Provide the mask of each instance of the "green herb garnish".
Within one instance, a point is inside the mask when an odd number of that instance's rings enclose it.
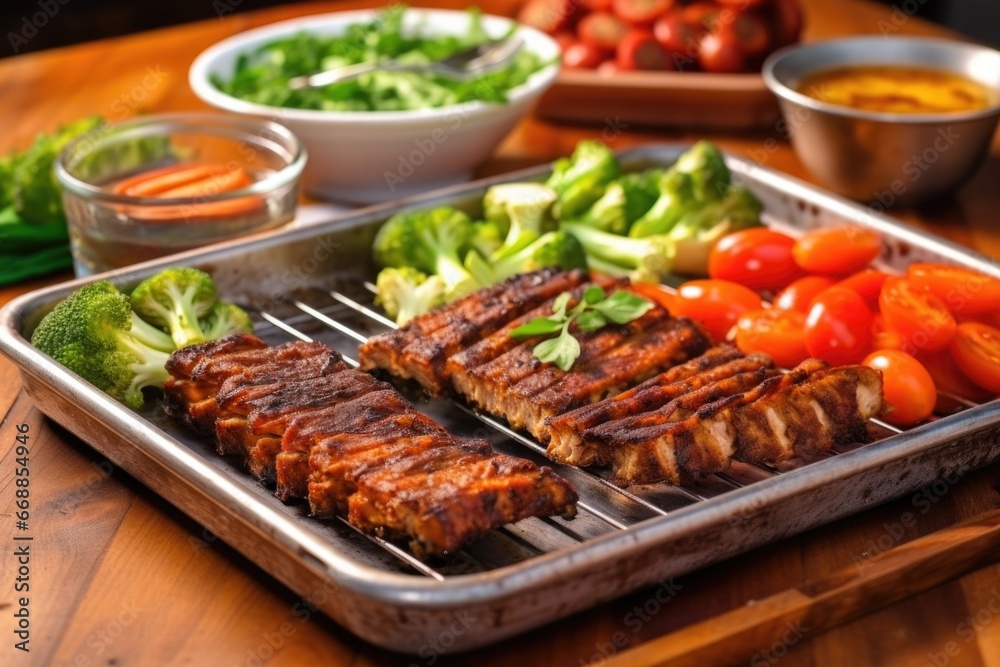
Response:
[[[569,371],[581,352],[580,343],[568,332],[572,323],[576,322],[579,329],[586,333],[592,333],[611,323],[626,324],[639,318],[654,306],[653,302],[632,292],[619,290],[608,296],[602,287],[594,285],[586,289],[580,302],[567,312],[571,294],[565,291],[554,300],[552,316],[533,319],[509,332],[512,338],[524,338],[559,334],[553,338],[549,338],[538,343],[533,350],[534,355],[544,362],[551,362],[564,371]]]

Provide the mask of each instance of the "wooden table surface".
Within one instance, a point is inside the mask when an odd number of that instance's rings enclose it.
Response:
[[[4,453],[0,475],[0,533],[9,546],[14,533],[14,452],[16,424],[29,424],[32,444],[31,651],[26,654],[13,649],[16,563],[12,546],[3,547],[0,605],[0,665],[447,665],[508,666],[601,664],[606,655],[790,587],[804,585],[841,566],[998,506],[1000,467],[993,466],[968,475],[957,484],[940,483],[925,494],[908,497],[679,579],[681,590],[671,602],[647,617],[640,609],[656,591],[644,590],[473,654],[406,658],[369,646],[316,615],[305,622],[291,611],[299,599],[249,562],[216,540],[200,550],[191,546],[203,529],[67,432],[45,419],[23,392],[14,366],[0,359],[0,452]],[[35,133],[90,113],[120,121],[136,113],[202,109],[186,83],[187,66],[200,50],[235,32],[297,15],[377,4],[365,2],[322,2],[287,6],[0,61],[0,151],[29,144]],[[992,566],[889,607],[839,629],[815,636],[805,631],[754,659],[752,665],[885,665],[969,667],[1000,664],[1000,566]],[[956,198],[921,210],[897,212],[909,222],[994,256],[1000,249],[1000,143],[996,141],[986,166]],[[947,34],[943,30],[880,5],[859,0],[805,0],[808,40],[898,27],[898,34]],[[482,172],[493,173],[542,162],[568,153],[579,139],[599,136],[601,128],[555,125],[529,117],[507,139]],[[729,151],[808,179],[808,175],[776,130],[736,135],[627,129],[611,142],[616,149],[652,141],[710,138]],[[61,276],[0,290],[0,304],[34,287],[66,278]],[[511,10],[511,1],[479,3],[498,14]],[[772,136],[780,142],[776,152],[760,151]],[[456,7],[463,3],[438,1],[427,4]],[[212,5],[222,8],[238,4],[235,0]]]

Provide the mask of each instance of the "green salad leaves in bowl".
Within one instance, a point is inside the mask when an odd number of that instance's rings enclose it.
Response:
[[[189,80],[198,97],[222,110],[270,118],[286,125],[302,139],[309,153],[309,164],[304,175],[305,187],[315,195],[344,201],[364,203],[388,200],[468,179],[475,166],[486,159],[542,93],[552,84],[559,70],[559,47],[550,37],[506,18],[482,15],[478,10],[459,11],[406,8],[398,5],[382,10],[352,11],[306,17],[245,32],[218,43],[201,54],[191,66]],[[454,80],[432,72],[373,71],[354,79],[319,88],[293,90],[290,79],[357,63],[393,61],[419,65],[432,62],[488,41],[510,37],[521,40],[525,46],[501,68],[467,80]]]

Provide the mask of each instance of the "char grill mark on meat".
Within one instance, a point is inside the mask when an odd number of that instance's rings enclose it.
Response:
[[[220,415],[215,428],[220,450],[243,453],[252,473],[263,481],[273,481],[275,477],[275,459],[280,451],[282,436],[290,420],[301,414],[345,402],[374,391],[391,389],[390,385],[379,381],[368,374],[349,369],[334,374],[281,384],[249,385],[233,389],[225,399],[219,398]]]
[[[550,440],[546,455],[552,460],[585,466],[597,463],[607,464],[609,460],[603,454],[603,448],[592,440],[584,442],[582,435],[585,430],[616,420],[657,409],[679,396],[736,374],[774,365],[769,358],[762,355],[743,356],[734,346],[719,346],[711,349],[704,354],[672,368],[627,391],[594,404],[584,406],[549,419]]]
[[[525,409],[533,397],[561,380],[568,374],[552,364],[542,362],[533,354],[533,348],[542,338],[524,339],[521,345],[479,367],[467,371],[461,379],[454,377],[456,391],[488,412],[505,417],[514,428],[527,428],[530,415]],[[664,309],[656,308],[628,324],[607,326],[595,333],[583,334],[574,323],[569,330],[580,341],[581,353],[570,372],[574,372],[627,341],[635,335],[669,321],[671,317]]]
[[[671,318],[660,323],[626,341],[620,346],[569,373],[540,393],[521,403],[520,411],[531,433],[542,442],[548,442],[550,438],[548,419],[587,404],[593,404],[618,393],[634,383],[643,381],[669,368],[702,354],[712,343],[702,328],[685,318]]]
[[[318,438],[339,434],[364,434],[375,424],[389,417],[411,413],[414,419],[430,419],[414,412],[407,402],[394,390],[388,389],[365,394],[353,400],[336,405],[301,411],[290,419],[282,437],[281,450],[276,459],[277,483],[276,495],[283,500],[306,496],[307,491],[308,463],[311,448]]]
[[[349,498],[349,518],[352,523],[386,536],[405,535],[417,538],[410,545],[417,554],[428,554],[455,550],[462,544],[483,535],[493,527],[543,513],[572,515],[577,496],[571,487],[548,467],[538,468],[523,459],[500,455],[485,458],[473,453],[447,465],[393,466],[359,478],[356,493]]]
[[[552,315],[554,298],[515,319],[493,333],[452,356],[446,361],[445,372],[453,384],[457,387],[465,380],[470,370],[486,364],[516,347],[523,345],[523,341],[509,335],[514,329],[535,319]],[[571,309],[577,305],[585,290],[592,285],[597,285],[607,290],[617,286],[625,285],[625,281],[600,276],[591,283],[587,283],[569,291],[570,298],[566,309]],[[460,388],[459,393],[465,393]]]
[[[511,320],[564,292],[580,285],[587,280],[586,272],[579,270],[567,272],[543,270],[538,272],[516,276],[496,286],[474,293],[448,306],[416,318],[400,329],[373,337],[359,349],[360,370],[383,369],[398,377],[414,379],[430,393],[436,395],[450,386],[445,369],[447,359],[480,338],[491,334]],[[443,325],[428,324],[432,321]]]
[[[611,452],[613,475],[616,482],[624,484],[651,483],[664,480],[679,483],[682,471],[698,474],[724,471],[739,450],[740,443],[760,437],[758,432],[744,434],[741,409],[765,397],[774,395],[809,379],[811,375],[827,368],[822,361],[808,360],[785,374],[768,377],[749,390],[729,395],[699,407],[685,419],[673,421],[666,415],[661,422],[637,428],[630,428],[620,423],[609,424],[583,433],[585,438],[595,436],[595,431],[601,430],[601,439]],[[847,400],[855,401],[851,395]]]
[[[777,463],[798,456],[808,458],[827,453],[836,445],[869,442],[867,420],[882,413],[884,402],[881,377],[878,371],[864,366],[849,366],[817,371],[804,382],[790,386],[739,409],[737,417],[737,458],[754,463]]]
[[[172,375],[164,387],[165,407],[168,414],[182,420],[192,429],[204,435],[214,434],[215,423],[220,416],[218,398],[227,396],[232,387],[267,385],[337,373],[348,368],[338,353],[319,343],[295,342],[276,347],[269,347],[256,337],[243,334],[235,337],[237,341],[233,343],[214,341],[187,347],[175,353],[179,358],[170,362],[167,369],[174,368],[178,375]],[[221,454],[237,454],[241,452],[220,449]]]

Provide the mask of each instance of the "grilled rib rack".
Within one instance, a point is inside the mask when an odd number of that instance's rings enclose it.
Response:
[[[581,493],[577,519],[528,519],[495,531],[447,559],[422,563],[398,544],[363,535],[343,521],[322,522],[308,518],[304,506],[284,506],[234,462],[216,457],[211,443],[195,438],[153,406],[136,415],[31,348],[26,339],[46,309],[81,284],[76,282],[26,295],[0,311],[0,348],[20,366],[25,386],[40,408],[305,597],[354,633],[385,647],[415,652],[448,629],[460,609],[476,620],[470,630],[455,638],[455,650],[485,644],[622,594],[662,578],[680,574],[913,491],[941,477],[961,473],[1000,458],[1000,402],[972,407],[904,433],[880,422],[871,423],[878,441],[787,470],[741,464],[688,486],[653,485],[623,489],[612,484],[601,471],[554,465]],[[224,296],[246,303],[259,316],[258,334],[272,344],[297,339],[323,341],[353,361],[360,341],[393,325],[371,305],[373,269],[367,259],[372,236],[382,220],[400,209],[448,204],[474,209],[487,184],[545,176],[545,170],[533,170],[366,211],[329,225],[275,233],[253,241],[240,241],[114,273],[110,278],[126,286],[168,265],[194,265],[212,272]],[[955,246],[921,234],[789,178],[731,158],[733,173],[756,191],[774,222],[801,229],[846,221],[878,228],[888,244],[881,263],[895,269],[917,260],[955,262],[999,276],[998,267]],[[446,398],[428,399],[413,386],[398,385],[415,405],[458,434],[486,437],[501,451],[550,465],[538,443],[493,418]],[[626,169],[671,163],[681,149],[647,148],[622,155]]]

